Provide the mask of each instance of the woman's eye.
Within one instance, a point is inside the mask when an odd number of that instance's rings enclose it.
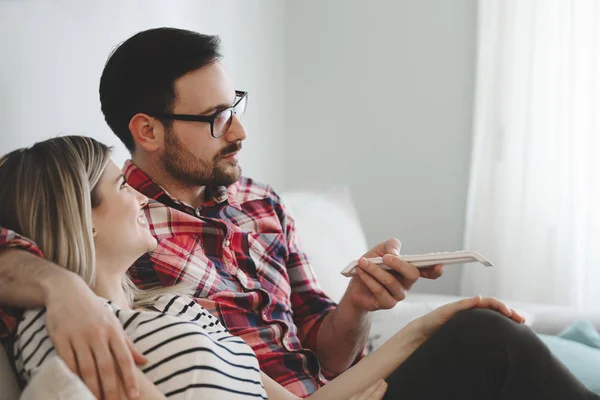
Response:
[[[126,187],[127,185],[126,181],[123,181],[120,187],[122,189]]]

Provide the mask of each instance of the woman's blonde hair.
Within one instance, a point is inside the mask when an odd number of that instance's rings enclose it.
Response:
[[[89,137],[77,136],[61,136],[37,143],[32,147],[15,150],[0,159],[0,226],[14,231],[34,241],[47,259],[79,275],[92,288],[95,283],[95,250],[92,228],[92,209],[102,202],[96,186],[110,160],[111,148]],[[151,289],[142,291],[136,288],[126,274],[122,284],[131,304],[142,305],[151,304],[156,297],[167,292],[190,292],[190,285]]]

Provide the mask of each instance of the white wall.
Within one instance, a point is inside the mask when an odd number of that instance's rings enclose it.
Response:
[[[283,149],[284,65],[283,19],[285,4],[277,0],[239,1],[107,1],[97,2],[73,0],[69,1],[18,1],[0,2],[0,119],[2,126],[0,133],[0,155],[17,147],[30,145],[35,141],[60,134],[85,134],[116,146],[115,159],[120,165],[129,155],[104,122],[98,98],[99,77],[108,55],[114,46],[140,30],[161,26],[171,26],[220,35],[224,46],[225,63],[236,87],[250,92],[250,101],[245,123],[249,136],[241,156],[244,173],[277,186],[282,184],[283,176],[281,166]]]
[[[288,2],[286,18],[286,183],[289,188],[326,188],[340,184],[348,184],[353,195],[370,245],[395,235],[402,240],[404,254],[461,249],[470,157],[476,26],[476,0],[381,0],[368,2],[361,0],[304,0]],[[450,265],[441,281],[419,283],[415,290],[442,293],[457,293],[460,268]]]
[[[129,155],[104,122],[96,90],[103,65],[113,46],[140,30],[160,26],[173,26],[222,35],[226,63],[236,87],[250,91],[250,104],[245,121],[249,136],[241,156],[245,174],[274,185],[277,189],[328,188],[340,184],[348,184],[356,202],[370,245],[395,235],[403,240],[405,253],[450,250],[461,248],[470,150],[471,113],[474,72],[476,1],[472,0],[371,0],[305,0],[155,1],[26,1],[0,2],[0,154],[53,135],[79,133],[93,136],[116,147],[115,160],[121,164]],[[419,285],[417,290],[450,293],[458,291],[458,267],[449,267],[442,281]]]

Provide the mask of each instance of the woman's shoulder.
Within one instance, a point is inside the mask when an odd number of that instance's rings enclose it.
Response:
[[[164,294],[157,299],[153,306],[153,310],[166,314],[175,316],[195,323],[210,331],[219,330],[225,330],[219,319],[210,314],[204,307],[197,303],[195,299],[188,295],[180,294]]]
[[[152,308],[160,312],[170,314],[185,314],[187,310],[191,309],[197,311],[199,310],[206,311],[203,307],[194,300],[191,296],[184,294],[174,294],[170,293],[168,294],[164,294],[158,297],[154,303]]]

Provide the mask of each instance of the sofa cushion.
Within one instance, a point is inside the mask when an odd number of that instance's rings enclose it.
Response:
[[[570,371],[575,376],[586,386],[593,392],[600,394],[600,349],[596,348],[571,340],[559,336],[539,335],[540,339],[546,344],[551,351]]]
[[[295,219],[298,237],[303,249],[308,255],[322,289],[336,302],[340,300],[348,284],[348,279],[340,274],[341,270],[353,260],[358,258],[368,250],[366,240],[348,188],[342,186],[329,189],[320,193],[305,192],[299,191],[282,193],[281,197]]]

